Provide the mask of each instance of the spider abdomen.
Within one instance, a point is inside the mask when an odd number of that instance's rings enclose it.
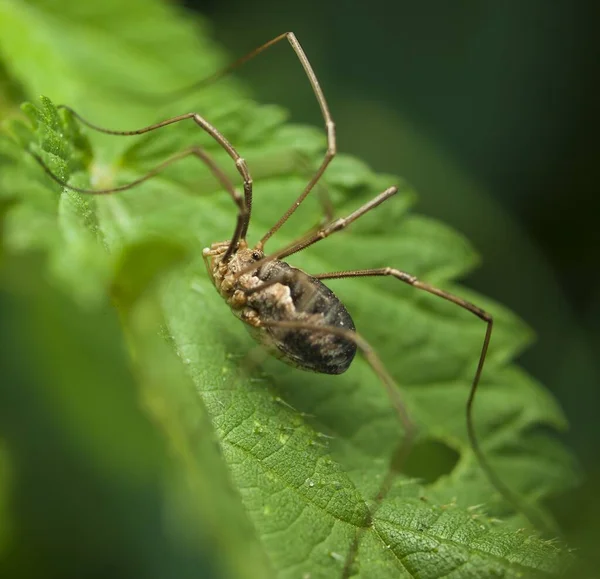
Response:
[[[265,322],[298,322],[311,324],[317,329],[313,330],[287,327],[267,326],[256,328],[252,332],[254,337],[269,348],[272,353],[286,363],[305,370],[328,374],[341,374],[347,370],[356,354],[357,346],[353,341],[327,331],[319,331],[318,327],[332,327],[354,331],[355,327],[351,316],[335,294],[318,279],[281,261],[271,261],[253,274],[263,282],[276,282],[262,290],[249,295],[247,305],[257,312],[259,319]]]

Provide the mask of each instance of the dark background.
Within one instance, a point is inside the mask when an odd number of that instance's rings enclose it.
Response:
[[[234,56],[240,56],[283,31],[293,30],[303,45],[319,77],[337,126],[339,150],[359,156],[377,170],[406,177],[421,195],[416,210],[444,221],[465,234],[482,254],[482,264],[466,283],[515,310],[537,333],[536,343],[524,353],[519,361],[557,395],[572,425],[567,437],[590,477],[580,493],[556,507],[573,533],[600,516],[596,487],[600,482],[598,456],[600,288],[600,194],[596,169],[600,161],[598,99],[599,3],[585,0],[463,0],[454,2],[381,0],[359,1],[309,0],[294,3],[271,0],[186,2],[213,21],[215,36]],[[307,81],[290,48],[279,45],[237,72],[250,83],[259,101],[280,103],[291,110],[293,121],[323,124]]]

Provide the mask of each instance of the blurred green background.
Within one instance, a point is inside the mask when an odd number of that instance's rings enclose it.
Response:
[[[596,70],[600,44],[595,26],[600,15],[596,2],[558,0],[433,2],[305,0],[301,3],[232,1],[186,2],[214,23],[213,34],[234,58],[285,30],[293,30],[302,42],[324,88],[337,126],[339,150],[359,156],[377,170],[405,176],[420,194],[417,210],[454,226],[471,240],[482,255],[482,266],[467,280],[470,286],[512,308],[536,330],[538,342],[521,356],[521,363],[559,398],[572,426],[567,438],[590,475],[581,492],[570,495],[554,506],[572,544],[591,554],[598,539],[600,464],[598,460],[600,309],[600,234],[596,223],[600,210],[596,171],[600,157]],[[125,515],[121,530],[124,553],[95,553],[98,545],[90,538],[89,551],[81,554],[81,570],[71,564],[55,568],[56,577],[81,577],[90,558],[99,557],[115,567],[98,570],[98,577],[126,576],[127,564],[150,577],[196,577],[200,568],[210,577],[212,561],[201,552],[188,561],[189,551],[164,541],[157,531],[159,485],[147,485],[160,468],[151,458],[165,452],[143,417],[136,428],[140,440],[149,440],[143,482],[130,481],[129,509],[147,513],[147,535],[129,534]],[[292,110],[293,120],[321,126],[321,118],[308,83],[290,48],[281,45],[240,70],[259,101],[279,103]],[[98,510],[82,512],[82,528],[68,531],[85,534],[90,519],[108,535],[115,529],[102,529],[103,513],[108,517],[121,512],[123,496],[98,481],[110,480],[111,473],[81,473],[77,453],[91,451],[72,447],[52,430],[57,425],[38,423],[40,447],[28,450],[32,456],[63,457],[57,471],[93,481],[85,488],[97,488]],[[22,360],[18,335],[1,336],[3,374],[36,382],[37,358]],[[19,566],[22,576],[38,576],[45,560],[67,557],[40,540],[39,561],[28,570],[20,567],[30,554],[17,554],[9,564]],[[80,334],[95,321],[70,310],[57,295],[57,317],[49,327],[63,328],[66,320],[81,319]],[[24,518],[43,536],[56,532],[62,513],[52,518]],[[10,401],[37,423],[36,405],[51,403],[41,398]],[[8,264],[5,279],[29,278],[37,268],[36,263],[27,266]],[[0,486],[12,484],[8,453],[0,445]],[[23,424],[14,423],[0,410],[6,440],[17,441]],[[3,297],[2,323],[20,312],[11,293]],[[45,464],[37,460],[30,465],[18,465],[35,482]],[[49,321],[29,312],[32,335]],[[94,358],[93,343],[72,345],[73,351],[88,350],[87,368]],[[114,390],[131,380],[123,360]],[[122,440],[119,429],[131,436],[131,425],[115,421],[115,440]],[[33,283],[46,301],[50,291],[37,277]],[[21,513],[35,513],[35,505],[20,504]],[[2,508],[0,501],[0,554],[3,546]],[[60,490],[65,484],[58,478],[51,483]],[[89,509],[92,502],[88,497],[80,503]],[[6,576],[15,576],[15,568],[8,568]],[[134,460],[123,450],[123,461]],[[46,439],[59,447],[44,447]],[[116,324],[109,311],[102,315]],[[18,529],[26,537],[32,529]],[[85,384],[87,395],[94,385]]]

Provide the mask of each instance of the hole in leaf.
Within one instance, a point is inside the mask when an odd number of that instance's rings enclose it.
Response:
[[[460,457],[458,452],[441,441],[433,440],[426,440],[414,445],[412,450],[403,470],[406,475],[420,479],[426,484],[432,484],[442,476],[447,475],[452,472]]]

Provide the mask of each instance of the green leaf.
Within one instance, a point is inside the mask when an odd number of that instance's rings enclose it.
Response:
[[[516,529],[527,522],[492,486],[476,461],[466,435],[465,404],[485,329],[480,321],[455,306],[389,279],[335,280],[330,284],[351,312],[361,334],[372,344],[404,393],[410,412],[419,426],[419,442],[406,469],[377,510],[372,502],[403,432],[378,378],[360,356],[346,374],[336,377],[302,373],[273,360],[256,361],[251,354],[255,345],[215,292],[203,267],[202,248],[232,235],[236,207],[205,167],[189,158],[138,187],[112,196],[85,196],[63,188],[49,179],[30,157],[5,142],[8,171],[1,184],[22,202],[5,216],[5,246],[9,252],[44,249],[52,279],[83,308],[100,308],[109,292],[130,315],[121,318],[140,394],[159,434],[177,448],[178,469],[211,492],[202,476],[215,463],[196,447],[195,416],[206,416],[219,446],[221,459],[236,492],[207,509],[177,514],[226,537],[230,517],[218,518],[219,509],[232,510],[235,521],[250,519],[254,561],[269,563],[256,577],[339,577],[346,562],[362,577],[544,577],[558,574],[570,561],[563,549]],[[225,80],[179,102],[158,107],[152,95],[180,87],[217,69],[225,59],[198,26],[163,4],[139,1],[93,5],[65,2],[60,14],[41,1],[28,4],[0,0],[0,52],[17,55],[7,68],[28,94],[42,92],[75,108],[90,121],[114,129],[134,129],[189,110],[198,110],[232,141],[249,164],[255,188],[250,240],[255,241],[276,222],[305,186],[324,149],[325,138],[319,129],[287,125],[281,108],[249,102],[234,81]],[[415,193],[399,179],[375,174],[360,161],[339,154],[323,179],[339,217],[349,213],[391,184],[400,183],[400,194],[344,231],[289,259],[290,263],[313,273],[393,265],[474,301],[495,315],[496,325],[475,410],[477,431],[484,451],[501,478],[542,513],[544,501],[570,486],[577,474],[573,461],[561,444],[538,429],[564,429],[564,418],[549,393],[510,362],[531,341],[531,332],[505,308],[455,285],[455,278],[466,273],[478,259],[466,240],[443,225],[408,212]],[[19,128],[19,142],[43,158],[52,172],[76,186],[105,188],[131,181],[189,143],[202,144],[236,182],[240,179],[228,155],[193,123],[181,123],[134,139],[78,132],[73,120],[44,99],[41,107],[25,107],[35,126],[29,134]],[[312,194],[270,243],[273,249],[286,244],[322,219],[318,196]],[[241,542],[219,543],[221,557],[242,557]],[[170,348],[146,342],[160,324]],[[183,373],[194,385],[194,397],[181,386]],[[243,565],[228,567],[232,577],[244,577]],[[43,59],[35,59],[35,47],[45,46]],[[298,65],[298,82],[307,82]],[[167,402],[172,388],[176,401]]]

